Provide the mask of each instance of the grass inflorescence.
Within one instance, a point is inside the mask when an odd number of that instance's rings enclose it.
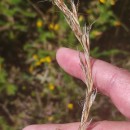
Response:
[[[86,24],[82,27],[81,26],[79,22],[78,14],[78,10],[76,4],[75,6],[74,1],[70,0],[70,3],[71,9],[69,8],[63,0],[53,0],[53,4],[55,4],[62,12],[63,13],[66,20],[73,32],[76,37],[81,44],[83,49],[84,55],[85,58],[83,59],[79,53],[80,62],[83,74],[84,74],[85,82],[86,86],[86,93],[85,102],[83,106],[82,114],[81,119],[81,123],[79,127],[79,130],[87,130],[85,129],[89,126],[90,120],[88,124],[88,118],[90,110],[91,107],[96,96],[96,90],[93,89],[93,83],[92,74],[90,58],[90,48],[89,33],[91,29],[91,26],[87,27]]]

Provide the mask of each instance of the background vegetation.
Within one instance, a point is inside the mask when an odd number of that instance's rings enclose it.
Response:
[[[80,81],[71,77],[60,69],[56,61],[55,56],[56,50],[61,47],[68,47],[76,49],[81,47],[66,23],[63,16],[56,7],[51,4],[51,2],[46,2],[39,0],[33,0],[30,2],[26,0],[4,0],[0,2],[0,130],[19,130],[27,125],[37,123],[57,123],[79,121],[82,108],[82,103],[84,99],[84,84]],[[102,59],[120,67],[126,68],[130,70],[130,13],[130,0],[89,0],[85,1],[81,0],[79,7],[79,19],[82,24],[87,23],[88,25],[96,20],[96,21],[90,34],[92,51],[91,54],[93,57]],[[115,108],[108,99],[99,93],[95,102],[91,113],[94,120],[123,120],[125,119]]]

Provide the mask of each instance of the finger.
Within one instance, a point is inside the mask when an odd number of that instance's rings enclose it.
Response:
[[[130,130],[130,123],[128,122],[119,122],[105,121],[101,121],[103,122],[98,122],[91,124],[90,125],[87,130]],[[70,123],[68,124],[57,124],[53,125],[55,124],[38,125],[34,125],[28,126],[22,130],[78,130],[79,126],[79,123]]]
[[[94,84],[98,89],[101,92],[110,97],[113,102],[120,111],[121,112],[127,117],[130,118],[130,111],[129,113],[130,107],[130,73],[114,66],[113,66],[110,64],[100,60],[94,60],[93,58],[92,63],[92,74],[94,82]],[[62,48],[57,51],[57,60],[59,64],[65,71],[74,76],[83,80],[82,69],[81,71],[79,56],[79,52],[66,48]]]

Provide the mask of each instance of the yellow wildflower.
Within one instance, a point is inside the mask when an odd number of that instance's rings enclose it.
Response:
[[[53,30],[54,29],[54,25],[55,24],[51,23],[50,22],[49,29]]]
[[[55,24],[54,26],[54,30],[57,31],[59,30],[59,24]]]
[[[95,36],[99,36],[103,33],[99,31],[94,30],[96,31],[92,31],[92,34]]]
[[[117,26],[121,26],[121,22],[119,21],[115,21],[114,24],[114,26],[119,27]]]
[[[38,60],[38,56],[35,54],[32,56],[34,60]]]
[[[47,62],[45,63],[50,63],[51,61],[51,57],[49,56],[42,58],[40,60],[41,63]]]
[[[35,64],[35,66],[40,66],[41,64],[40,60],[39,62],[38,60]]]
[[[59,28],[59,24],[50,23],[52,24],[49,25],[49,29],[56,31],[58,31],[60,27]]]
[[[106,0],[99,0],[100,2],[104,4],[105,2],[106,4]]]
[[[29,68],[29,72],[32,73],[34,71],[34,67],[31,65]]]
[[[102,3],[105,4],[106,2],[110,2],[111,5],[115,5],[116,1],[117,0],[108,0],[110,1],[106,0],[98,0]]]
[[[110,3],[111,5],[115,5],[116,1],[117,0],[111,0]]]
[[[45,58],[41,58],[40,61],[42,63],[43,63],[47,60]]]
[[[45,58],[46,62],[50,63],[51,62],[51,58],[52,57],[48,56],[46,57]]]
[[[52,84],[49,84],[49,89],[53,91],[55,88],[56,87]]]
[[[36,25],[39,29],[40,28],[43,26],[43,21],[41,20],[37,20]]]
[[[72,103],[68,103],[67,107],[69,107],[67,108],[71,110],[75,107],[74,106]]]
[[[53,116],[49,116],[48,119],[48,121],[53,121],[54,119],[54,117]]]

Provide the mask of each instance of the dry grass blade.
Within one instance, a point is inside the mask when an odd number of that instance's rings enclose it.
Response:
[[[81,120],[81,123],[79,127],[79,130],[86,130],[86,129],[91,121],[88,124],[88,118],[90,110],[91,107],[96,96],[96,92],[97,91],[93,90],[93,84],[92,75],[90,59],[90,47],[89,36],[89,32],[91,28],[91,26],[88,27],[87,28],[85,24],[84,27],[81,28],[81,27],[78,20],[78,16],[77,9],[73,1],[73,0],[70,1],[71,9],[69,9],[63,0],[53,0],[53,2],[63,13],[67,22],[72,30],[74,34],[78,40],[81,44],[83,48],[85,59],[85,60],[79,55],[81,66],[85,79],[85,83],[87,87],[86,89],[86,93],[85,102],[83,108]]]

